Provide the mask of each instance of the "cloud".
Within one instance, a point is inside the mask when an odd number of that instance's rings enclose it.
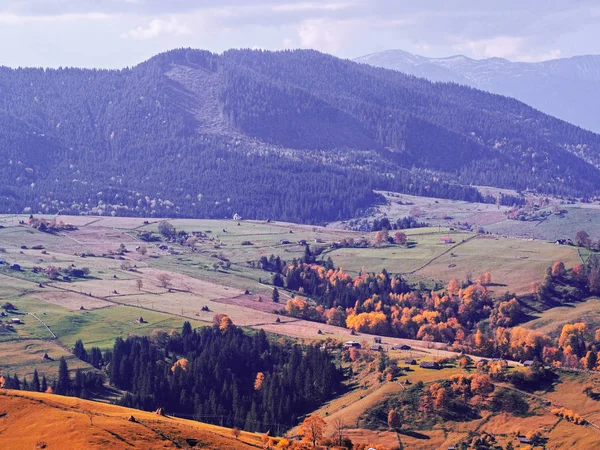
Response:
[[[111,17],[107,14],[101,13],[69,13],[53,15],[22,15],[4,12],[0,12],[0,24],[11,25],[19,25],[34,24],[51,23],[70,22],[93,21],[100,21],[107,20]]]
[[[136,40],[146,40],[153,39],[162,35],[167,34],[178,36],[191,34],[191,31],[188,26],[179,22],[175,17],[172,17],[168,20],[158,19],[154,19],[145,26],[139,26],[122,34],[121,37],[126,39],[128,38]]]
[[[311,48],[327,52],[336,52],[345,42],[349,38],[350,38],[357,27],[357,23],[353,21],[331,21],[323,19],[309,19],[301,23],[297,28],[298,36],[301,47],[307,48]]]
[[[522,51],[523,45],[525,42],[524,38],[512,36],[500,36],[489,39],[471,40],[458,44],[454,46],[455,50],[462,52],[467,52],[478,58],[488,58],[492,57],[507,58],[511,58],[516,56]]]
[[[468,53],[476,58],[490,58],[495,57],[508,59],[521,62],[537,62],[560,58],[562,54],[561,50],[557,48],[546,51],[541,51],[533,54],[530,50],[536,46],[529,42],[527,38],[520,36],[500,36],[489,39],[467,41],[456,45],[453,47],[456,51]]]
[[[345,9],[350,7],[354,5],[354,3],[342,3],[312,2],[302,2],[298,3],[286,3],[278,5],[274,5],[272,8],[273,11],[278,12],[292,12],[315,11],[337,11]]]

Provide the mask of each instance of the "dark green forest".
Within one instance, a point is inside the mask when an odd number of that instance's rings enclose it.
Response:
[[[251,336],[234,326],[224,328],[215,326],[192,330],[190,324],[186,323],[181,334],[170,335],[159,343],[148,338],[130,337],[124,340],[118,338],[113,349],[108,372],[111,383],[118,388],[129,391],[120,401],[121,405],[148,410],[163,408],[168,413],[207,422],[254,431],[272,431],[279,434],[296,424],[298,418],[316,409],[324,402],[341,392],[343,375],[341,369],[337,368],[331,355],[315,346],[284,345],[270,342],[262,330]]]
[[[374,68],[312,51],[273,52],[234,50],[218,55],[203,51],[182,49],[161,54],[137,66],[121,70],[47,69],[0,69],[0,154],[6,163],[0,166],[0,213],[109,214],[120,216],[229,217],[236,213],[249,218],[318,223],[360,215],[383,199],[374,190],[391,190],[423,196],[491,202],[470,185],[488,185],[567,196],[591,197],[600,193],[600,136],[543,114],[515,100],[452,84],[433,83],[397,72]]]

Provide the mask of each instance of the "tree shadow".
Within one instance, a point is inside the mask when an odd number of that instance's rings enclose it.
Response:
[[[431,437],[425,434],[416,431],[410,430],[400,430],[396,433],[406,436],[422,440],[429,440],[432,438]]]

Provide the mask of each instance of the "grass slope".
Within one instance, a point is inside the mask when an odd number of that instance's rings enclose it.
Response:
[[[256,448],[260,443],[260,436],[252,433],[242,432],[238,441],[233,436],[231,430],[190,420],[160,416],[152,413],[72,398],[40,393],[0,390],[0,441],[3,448],[25,449],[46,448],[50,449],[109,448],[131,448],[152,449],[197,447],[211,450]],[[127,420],[132,414],[136,422]]]

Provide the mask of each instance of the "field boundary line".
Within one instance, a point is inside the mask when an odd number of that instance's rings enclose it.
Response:
[[[400,274],[403,275],[412,275],[428,266],[429,265],[443,256],[444,256],[460,246],[470,241],[479,237],[479,235],[474,235],[465,239],[438,255],[433,258],[420,267],[414,270]]]
[[[40,322],[50,333],[53,337],[53,338],[57,340],[58,338],[54,332],[49,328],[49,326],[33,313],[27,313],[30,315]]]

